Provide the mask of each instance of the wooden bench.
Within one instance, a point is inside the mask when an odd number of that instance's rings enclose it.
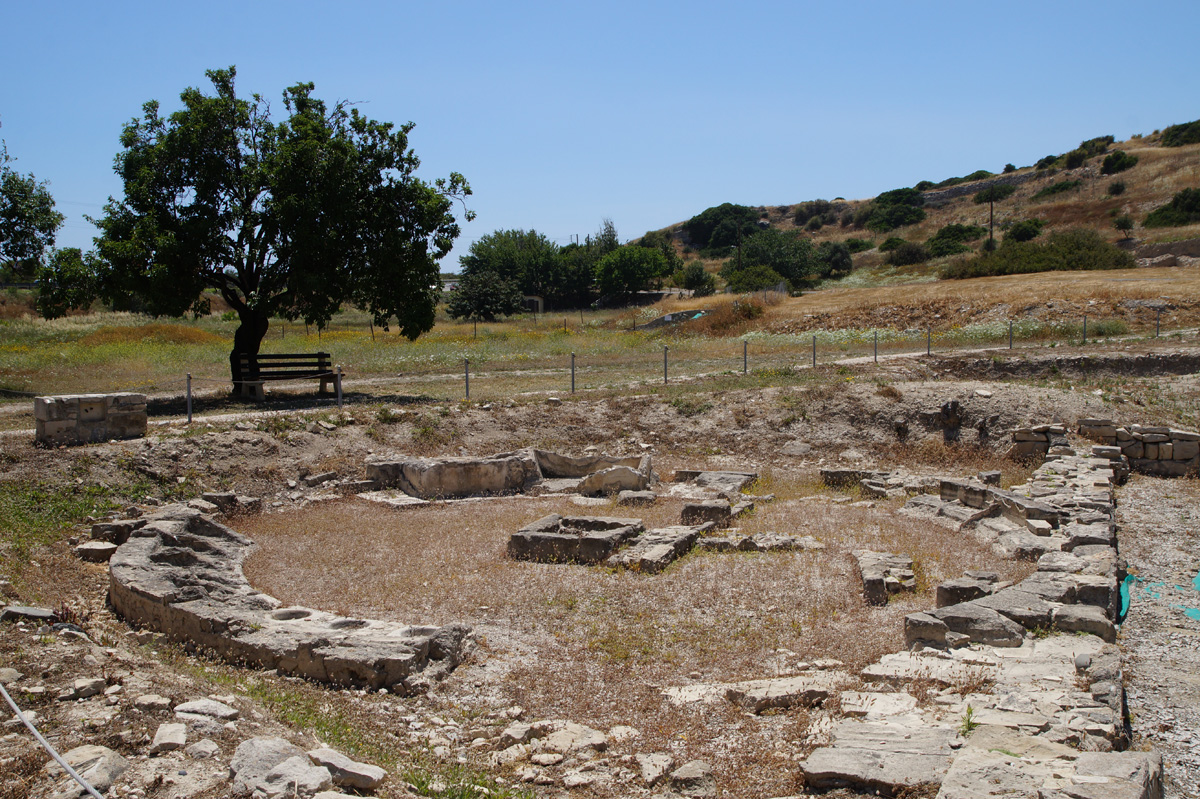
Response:
[[[239,355],[239,395],[249,397],[260,401],[265,399],[264,383],[268,381],[307,379],[320,379],[320,393],[326,393],[328,384],[333,383],[340,392],[340,374],[334,370],[329,353],[297,354],[262,354],[252,355],[243,353]]]

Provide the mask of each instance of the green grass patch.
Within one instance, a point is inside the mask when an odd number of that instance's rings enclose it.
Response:
[[[39,481],[10,481],[0,483],[0,540],[16,563],[25,563],[36,548],[52,543],[90,515],[104,514],[118,507],[117,496],[111,488],[87,483],[69,488],[57,488]]]

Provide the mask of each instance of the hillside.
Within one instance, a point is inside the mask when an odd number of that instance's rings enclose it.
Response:
[[[1200,238],[1200,220],[1179,226],[1145,227],[1148,214],[1167,204],[1182,190],[1200,188],[1200,143],[1166,146],[1175,127],[1116,143],[1106,136],[1084,142],[1076,150],[1042,159],[1039,164],[990,173],[985,170],[960,178],[917,181],[912,188],[925,219],[887,231],[869,227],[871,209],[881,198],[808,200],[794,204],[749,208],[757,217],[757,227],[799,234],[818,247],[824,243],[850,243],[854,269],[841,280],[824,280],[821,286],[867,286],[936,279],[947,263],[978,254],[988,238],[977,231],[989,225],[989,204],[975,202],[976,193],[993,186],[1013,186],[1012,194],[994,203],[994,228],[997,245],[1020,223],[1036,219],[1041,231],[1035,240],[1044,241],[1053,233],[1079,227],[1095,231],[1101,238],[1133,253],[1140,265],[1174,265],[1200,256],[1200,241],[1196,246],[1172,244]],[[962,243],[967,251],[900,266],[888,264],[888,254],[879,247],[892,237],[923,246],[948,224],[974,227],[974,237]],[[700,260],[709,272],[717,272],[735,252],[734,247],[721,252],[699,246],[688,233],[692,219],[663,228],[685,261]],[[1115,222],[1125,216],[1133,228],[1120,231]]]

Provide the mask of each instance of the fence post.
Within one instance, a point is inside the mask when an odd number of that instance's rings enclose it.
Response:
[[[927,356],[931,356],[931,326],[927,328]]]
[[[570,365],[571,363],[571,393],[574,394],[576,390],[575,369],[575,361],[576,357],[574,352],[572,351]]]
[[[877,365],[878,361],[878,332],[876,329],[874,332],[874,361]]]
[[[469,389],[469,359],[464,357],[464,375],[465,393],[465,397],[468,401],[470,396]]]
[[[815,369],[817,364],[817,354],[816,356],[817,338],[815,334],[812,337],[812,368]]]
[[[745,340],[743,340],[743,375],[747,374],[748,370],[748,342]]]
[[[1160,330],[1161,308],[1156,309],[1156,329],[1155,336],[1156,340],[1159,336]]]
[[[1082,343],[1086,343],[1087,337],[1087,315],[1084,313],[1083,320],[1082,339]]]
[[[668,383],[668,349],[667,345],[664,345],[663,350],[663,366],[664,384]]]
[[[188,424],[192,424],[193,418],[192,383],[192,374],[188,372],[186,381],[187,407],[187,420]]]
[[[336,380],[337,406],[340,410],[343,406],[342,377],[342,368],[340,365],[337,367]]]
[[[1008,348],[1011,350],[1013,347],[1013,321],[1014,320],[1010,319],[1008,327]]]

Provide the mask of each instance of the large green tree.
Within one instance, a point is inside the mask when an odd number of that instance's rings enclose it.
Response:
[[[647,287],[655,280],[669,274],[669,267],[666,259],[660,250],[634,245],[626,245],[609,253],[599,260],[596,266],[596,286],[601,295],[617,299],[623,299]]]
[[[504,279],[514,281],[523,294],[542,297],[548,307],[560,306],[569,291],[566,270],[557,245],[538,230],[496,230],[480,238],[471,244],[467,253],[459,258],[463,276],[486,272],[493,273]]]
[[[476,321],[494,321],[497,317],[519,313],[522,309],[522,295],[515,281],[504,278],[494,272],[488,271],[478,271],[462,276],[447,303],[447,311],[451,317],[458,319],[468,319]]]
[[[53,246],[56,234],[65,217],[56,210],[54,201],[45,182],[39,181],[31,174],[20,174],[10,166],[12,160],[3,141],[0,141],[0,266],[17,278],[32,278],[42,264],[47,249]]]
[[[431,184],[414,176],[420,161],[407,144],[412,122],[399,126],[369,119],[344,102],[330,106],[313,96],[312,83],[299,83],[283,92],[284,117],[276,122],[264,97],[240,98],[235,91],[235,68],[207,71],[213,92],[188,87],[181,95],[182,109],[163,117],[155,100],[143,105],[143,115],[124,126],[114,167],[124,184],[124,198],[109,200],[99,221],[97,290],[102,298],[118,304],[137,296],[148,313],[170,315],[206,310],[203,291],[214,288],[240,317],[230,361],[236,389],[240,354],[256,354],[273,314],[323,327],[344,302],[355,302],[385,328],[395,318],[401,333],[410,339],[431,328],[440,291],[438,261],[449,252],[459,232],[453,205],[471,193],[466,180],[456,172]],[[68,279],[71,275],[48,270],[47,280]]]

